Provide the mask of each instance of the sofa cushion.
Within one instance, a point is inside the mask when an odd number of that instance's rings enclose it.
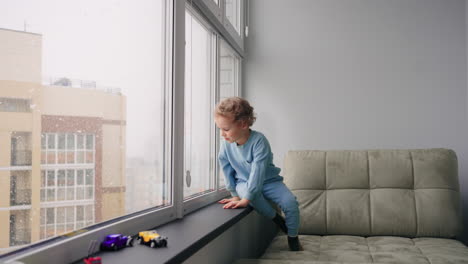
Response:
[[[309,263],[394,263],[409,264],[468,263],[468,248],[460,242],[456,240],[439,238],[415,238],[413,239],[400,237],[380,236],[369,237],[334,235],[332,236],[324,236],[302,235],[300,238],[305,251],[293,252],[288,250],[286,235],[281,235],[274,238],[272,243],[262,257],[258,260],[242,260],[235,263],[277,263]]]
[[[446,149],[417,149],[413,150],[377,150],[289,151],[285,158],[284,169],[285,182],[298,199],[301,215],[300,234],[321,235],[397,236],[454,238],[460,235],[462,225],[461,216],[457,157],[453,150]]]

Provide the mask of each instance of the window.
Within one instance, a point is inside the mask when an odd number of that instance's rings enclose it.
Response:
[[[31,108],[35,107],[30,105],[30,100],[28,99],[10,98],[0,97],[0,112],[31,112]]]
[[[26,150],[31,153],[29,163],[0,166],[1,171],[19,172],[11,175],[11,184],[0,187],[1,192],[10,192],[10,206],[0,208],[6,212],[0,219],[0,224],[10,222],[10,229],[0,236],[10,238],[0,241],[0,254],[27,244],[44,240],[85,227],[90,236],[100,236],[92,225],[104,223],[103,228],[122,228],[121,232],[137,219],[143,229],[170,221],[227,195],[221,186],[217,162],[218,135],[213,118],[213,108],[220,98],[239,94],[240,56],[232,39],[221,40],[227,29],[219,28],[219,21],[225,21],[223,1],[208,1],[218,11],[217,22],[198,13],[204,7],[193,8],[182,1],[166,0],[159,1],[141,0],[134,2],[109,0],[76,2],[68,0],[57,2],[52,0],[19,2],[11,0],[0,3],[0,37],[9,41],[0,43],[1,64],[0,73],[7,81],[0,80],[0,99],[16,93],[30,109],[24,113],[8,113],[6,124],[24,121],[26,131],[9,131],[18,135],[5,143],[17,146],[0,151]],[[80,259],[79,252],[68,250],[74,259]],[[45,249],[34,254],[47,254]],[[200,5],[200,0],[189,4]]]
[[[191,12],[187,11],[185,21],[185,100],[185,150],[184,169],[185,173],[184,178],[184,198],[188,198],[194,195],[210,191],[214,189],[214,183],[213,164],[212,160],[213,154],[213,120],[212,116],[214,97],[214,73],[216,50],[216,36],[203,25]]]
[[[95,174],[94,169],[57,169],[53,170],[43,170],[41,174],[41,202],[70,201],[76,201],[89,200],[94,201],[95,181],[94,173]]]
[[[225,0],[225,15],[237,32],[239,34],[241,33],[240,28],[241,30],[241,0]]]
[[[238,55],[233,51],[225,41],[220,41],[220,52],[219,81],[219,94],[220,100],[228,97],[235,96],[239,96],[239,81],[240,63],[240,59]],[[224,176],[221,168],[218,168],[219,182],[219,187],[224,187],[225,183]],[[218,140],[220,145],[223,139],[219,136]],[[217,134],[221,133],[217,127]]]
[[[11,170],[10,173],[10,207],[16,206],[31,205],[31,174],[29,170]]]
[[[86,205],[52,207],[41,208],[40,222],[40,238],[43,239],[51,237],[82,228],[86,226],[92,225],[94,222],[94,204],[88,204]]]
[[[23,132],[11,131],[11,166],[24,166],[31,165],[32,160],[31,151],[31,132]]]
[[[11,210],[9,217],[9,224],[11,232],[9,243],[12,246],[19,246],[27,244],[31,242],[31,238],[30,215],[30,210]]]
[[[41,135],[41,152],[42,164],[47,164],[51,165],[58,164],[94,164],[95,162],[96,150],[94,146],[95,135],[91,134],[61,133],[47,133]]]
[[[11,157],[11,162],[0,167],[0,171],[10,171],[8,184],[0,186],[0,192],[9,193],[10,201],[0,208],[4,213],[0,218],[0,225],[11,223],[10,228],[0,229],[0,254],[8,252],[10,248],[44,239],[140,211],[158,207],[161,211],[173,209],[171,172],[169,168],[171,153],[172,117],[168,118],[172,100],[171,83],[167,76],[172,76],[172,0],[159,1],[139,0],[135,2],[106,0],[100,1],[20,1],[8,0],[0,2],[0,37],[3,41],[0,45],[0,112],[11,112],[4,116],[4,132],[12,134],[10,138],[0,137],[0,146],[12,146],[0,150],[1,157]],[[168,214],[160,221],[168,221]],[[40,217],[32,213],[41,211]]]
[[[220,65],[219,69],[220,87],[220,99],[232,96],[238,96],[239,85],[240,59],[238,55],[229,46],[225,41],[221,41],[220,50]]]

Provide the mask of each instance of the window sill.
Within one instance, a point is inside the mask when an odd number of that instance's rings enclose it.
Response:
[[[215,203],[195,211],[187,215],[182,219],[175,220],[171,222],[156,228],[161,235],[168,237],[168,246],[163,248],[150,248],[149,246],[139,245],[135,241],[133,247],[124,248],[115,252],[99,252],[94,255],[102,257],[102,263],[180,263],[187,259],[214,239],[251,212],[251,208],[228,210],[223,210],[221,204]],[[81,260],[74,263],[83,263]]]

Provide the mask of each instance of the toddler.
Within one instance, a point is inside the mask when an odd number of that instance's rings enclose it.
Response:
[[[224,140],[221,145],[218,158],[225,177],[226,189],[231,193],[232,198],[222,200],[218,202],[224,204],[223,209],[233,209],[251,206],[262,215],[271,219],[288,235],[288,244],[291,251],[301,251],[302,247],[298,238],[299,216],[298,202],[295,197],[283,182],[283,177],[279,176],[280,169],[273,164],[273,156],[267,138],[260,132],[250,129],[256,119],[254,115],[253,110],[248,101],[239,97],[224,98],[215,108],[215,121]],[[275,209],[269,204],[268,200],[274,201],[284,213],[286,219],[276,213]]]

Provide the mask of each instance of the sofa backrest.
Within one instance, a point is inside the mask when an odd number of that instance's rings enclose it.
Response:
[[[380,235],[415,237],[441,237],[452,238],[461,235],[462,230],[461,210],[458,177],[458,165],[455,151],[448,149],[416,149],[414,150],[374,150],[290,151],[286,154],[283,172],[286,184],[298,199],[301,218],[300,234],[373,236]]]

